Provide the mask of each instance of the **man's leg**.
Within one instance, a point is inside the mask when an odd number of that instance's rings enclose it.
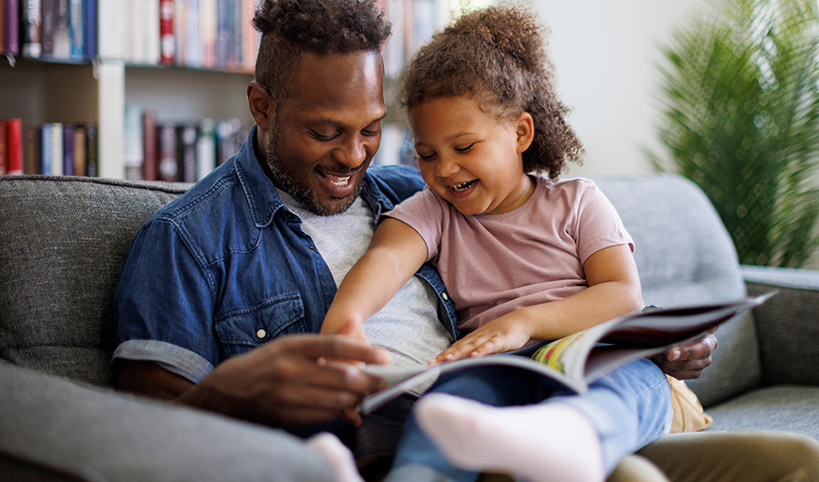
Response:
[[[819,480],[819,442],[804,435],[784,432],[764,431],[738,431],[734,432],[703,432],[674,434],[666,436],[642,449],[637,453],[654,462],[673,482],[725,482],[730,481],[757,482],[806,482]]]

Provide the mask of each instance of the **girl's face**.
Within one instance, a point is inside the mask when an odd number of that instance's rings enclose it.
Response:
[[[409,112],[410,123],[416,141],[415,147],[422,176],[431,189],[465,215],[498,214],[511,211],[522,205],[533,192],[534,184],[522,169],[522,154],[531,144],[534,131],[531,115],[525,112],[513,120],[503,120],[481,110],[474,98],[463,96],[432,99],[411,108]]]

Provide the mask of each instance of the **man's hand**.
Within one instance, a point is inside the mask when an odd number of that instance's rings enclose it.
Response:
[[[382,364],[389,360],[389,356],[384,350],[370,346],[366,341],[354,337],[338,336],[294,335],[277,339],[244,355],[231,358],[221,364],[199,383],[200,389],[222,401],[235,411],[233,415],[278,426],[294,426],[325,422],[341,416],[358,426],[362,420],[353,410],[364,396],[384,387],[384,381],[379,377],[366,373],[356,366],[340,360]]]
[[[362,421],[354,410],[363,397],[385,386],[382,378],[364,372],[357,366],[336,360],[351,360],[361,363],[383,364],[389,361],[389,353],[382,349],[370,346],[365,340],[346,336],[323,336],[310,334],[283,336],[249,352],[229,359],[219,365],[197,385],[150,362],[122,361],[118,376],[118,388],[158,398],[173,399],[181,403],[243,419],[275,426],[295,426],[326,422],[340,416],[357,425]]]
[[[704,369],[710,365],[712,360],[711,356],[718,343],[717,337],[715,336],[716,328],[715,328],[702,338],[693,342],[687,344],[674,347],[665,352],[652,356],[651,360],[661,368],[663,372],[676,378],[681,380],[698,378]]]

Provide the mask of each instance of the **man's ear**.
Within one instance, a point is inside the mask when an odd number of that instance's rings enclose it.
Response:
[[[527,112],[522,112],[515,122],[517,139],[517,153],[521,154],[529,148],[533,141],[534,133],[533,117]]]
[[[272,103],[266,88],[257,81],[253,81],[248,84],[247,91],[248,104],[252,117],[261,130],[268,131],[271,124],[273,112],[272,107]]]

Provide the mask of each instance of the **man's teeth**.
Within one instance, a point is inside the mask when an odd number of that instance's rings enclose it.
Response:
[[[326,176],[326,177],[333,185],[341,187],[346,186],[349,182],[352,176],[342,177],[328,176],[330,175]]]

